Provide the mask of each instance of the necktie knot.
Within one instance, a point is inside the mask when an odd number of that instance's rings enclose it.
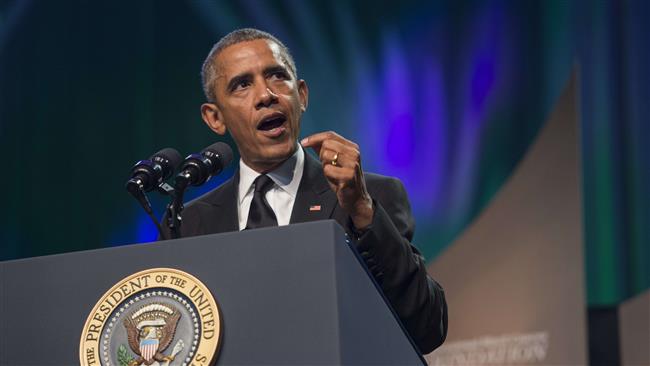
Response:
[[[258,193],[265,194],[273,187],[274,183],[274,182],[271,178],[264,174],[263,174],[259,176],[254,180],[254,184],[255,188],[254,189],[255,193]]]

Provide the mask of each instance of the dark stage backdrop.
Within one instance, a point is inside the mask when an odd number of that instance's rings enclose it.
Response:
[[[326,129],[335,130],[361,144],[365,169],[402,178],[410,194],[417,220],[416,243],[431,261],[470,223],[501,187],[536,135],[574,66],[580,70],[582,179],[584,195],[584,225],[588,300],[591,305],[612,305],[650,286],[650,158],[648,113],[650,96],[650,5],[645,1],[309,1],[295,0],[261,1],[70,1],[0,0],[0,153],[4,163],[1,174],[0,259],[19,258],[152,240],[156,237],[151,225],[122,187],[132,163],[170,145],[189,155],[218,140],[200,120],[200,66],[211,45],[226,33],[238,27],[253,26],[275,33],[293,50],[300,76],[308,81],[311,92],[309,109],[303,120],[303,135]],[[190,198],[218,184],[222,178],[201,189],[194,189]],[[158,197],[153,203],[160,215],[165,202]]]

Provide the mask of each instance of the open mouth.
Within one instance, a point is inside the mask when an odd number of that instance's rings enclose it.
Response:
[[[286,120],[285,116],[281,114],[275,114],[273,115],[268,117],[263,120],[258,124],[257,129],[263,131],[269,131],[282,126]]]

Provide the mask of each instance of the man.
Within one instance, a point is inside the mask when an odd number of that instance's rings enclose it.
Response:
[[[426,354],[443,343],[447,329],[447,315],[444,294],[440,286],[427,275],[425,265],[417,249],[410,244],[415,226],[406,193],[400,180],[362,172],[359,146],[333,132],[322,132],[305,138],[298,144],[301,117],[308,105],[308,87],[304,80],[298,79],[295,64],[287,48],[272,35],[253,29],[241,29],[228,34],[215,45],[204,62],[202,73],[204,91],[208,101],[201,106],[202,119],[219,136],[230,132],[240,153],[239,171],[222,185],[189,204],[183,212],[182,236],[190,236],[326,219],[336,219],[353,240],[371,272],[420,350]],[[303,148],[310,148],[318,154],[319,160],[306,153]]]

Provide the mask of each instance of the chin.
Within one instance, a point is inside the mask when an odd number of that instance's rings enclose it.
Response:
[[[290,143],[286,143],[279,145],[269,147],[262,152],[261,157],[266,160],[271,161],[277,162],[285,160],[292,156],[296,150],[296,146],[294,141],[290,141]]]

